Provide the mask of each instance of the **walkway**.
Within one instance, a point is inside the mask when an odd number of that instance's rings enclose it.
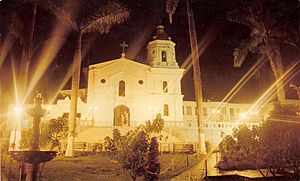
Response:
[[[205,159],[201,161],[197,165],[190,169],[182,173],[176,177],[170,180],[173,181],[188,181],[190,177],[191,178],[190,181],[200,180],[204,177],[206,173],[205,172]],[[208,170],[207,175],[220,175],[215,167],[216,159],[217,159],[215,154],[213,154],[208,158],[207,159],[207,166]]]
[[[192,168],[182,173],[176,177],[170,180],[173,181],[197,181],[202,180],[205,176],[207,174],[209,176],[230,175],[238,175],[247,177],[252,178],[262,177],[262,175],[256,170],[233,171],[220,172],[214,167],[216,163],[217,158],[215,154],[212,154],[211,156],[207,158],[207,173],[205,173],[205,160],[203,160],[198,164]],[[263,170],[264,174],[267,175],[267,170]]]

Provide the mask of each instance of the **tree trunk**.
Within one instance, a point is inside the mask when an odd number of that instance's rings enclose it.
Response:
[[[77,37],[76,47],[74,56],[72,70],[73,68],[71,91],[71,101],[69,117],[69,129],[67,147],[66,151],[65,156],[72,157],[74,157],[74,138],[76,126],[77,105],[78,94],[80,79],[81,58],[81,45],[82,33],[83,32],[79,31]]]
[[[35,19],[37,7],[37,1],[32,4],[32,18],[30,22],[26,25],[25,24],[26,29],[25,27],[24,41],[23,44],[22,55],[18,78],[18,90],[20,95],[19,96],[21,99],[21,101],[25,102],[27,100],[22,100],[25,99],[27,87],[28,77],[29,67],[31,59],[32,53],[33,36],[34,32],[35,23]],[[26,34],[28,31],[28,37]]]
[[[284,69],[282,63],[280,55],[277,55],[275,52],[273,56],[269,53],[267,55],[270,62],[271,67],[275,77],[276,85],[277,96],[278,100],[280,103],[284,103],[285,101],[285,96],[284,85],[283,80],[286,78],[282,77],[284,73]]]
[[[192,0],[187,0],[187,10],[189,29],[189,33],[191,49],[192,56],[193,72],[194,87],[195,91],[195,95],[197,110],[197,116],[198,136],[198,153],[201,154],[206,154],[205,143],[203,126],[202,105],[203,100],[202,91],[201,73],[200,71],[199,54],[198,49],[196,32],[195,27],[193,14],[192,5]]]

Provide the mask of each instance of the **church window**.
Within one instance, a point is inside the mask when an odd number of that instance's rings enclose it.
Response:
[[[164,116],[169,116],[169,108],[167,104],[164,104]]]
[[[185,110],[183,105],[182,107],[183,111],[183,115],[185,115]]]
[[[163,91],[164,93],[168,93],[168,82],[167,81],[163,81]]]
[[[231,118],[232,117],[236,116],[234,114],[234,108],[230,108],[229,110]]]
[[[239,115],[240,113],[240,109],[238,107],[236,110],[236,114]]]
[[[206,116],[208,115],[207,108],[205,107],[203,107],[203,115]]]
[[[143,80],[139,80],[138,82],[139,84],[143,84],[144,83]]]
[[[167,60],[167,56],[166,51],[162,51],[162,55],[161,53],[162,58],[162,62],[166,62]]]
[[[222,114],[225,115],[226,115],[226,108],[224,106],[222,109]]]
[[[192,107],[190,106],[186,106],[186,114],[188,115],[192,115]]]
[[[101,83],[105,83],[107,81],[105,79],[101,79]]]
[[[124,97],[125,95],[125,83],[122,79],[119,83],[119,95],[120,97]]]

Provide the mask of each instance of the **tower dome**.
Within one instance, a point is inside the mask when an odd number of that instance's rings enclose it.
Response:
[[[172,40],[171,42],[171,38],[164,30],[164,26],[159,24],[156,28],[156,33],[153,37],[153,40],[149,42],[147,47],[148,51],[148,62],[151,67],[172,68],[179,68],[175,55],[175,45],[176,45]]]

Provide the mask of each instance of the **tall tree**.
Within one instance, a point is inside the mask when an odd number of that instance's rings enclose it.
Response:
[[[76,125],[77,106],[77,102],[79,86],[81,65],[81,50],[82,38],[83,34],[88,33],[95,32],[104,33],[108,33],[112,25],[121,23],[125,21],[129,16],[129,12],[127,7],[116,1],[107,1],[105,0],[100,2],[98,1],[85,1],[77,0],[77,2],[69,2],[78,6],[81,5],[79,14],[72,12],[70,6],[59,7],[59,5],[55,4],[54,1],[48,1],[45,7],[48,7],[52,12],[60,21],[64,22],[66,26],[69,30],[73,30],[76,34],[76,38],[75,53],[74,53],[72,70],[71,101],[69,119],[69,127],[68,142],[66,152],[66,156],[74,157],[74,137]]]
[[[29,68],[31,62],[32,54],[32,48],[35,29],[35,22],[36,18],[37,6],[38,2],[36,0],[21,3],[19,2],[15,3],[13,2],[9,3],[8,8],[5,10],[10,18],[8,18],[9,22],[8,29],[10,33],[17,39],[19,39],[22,47],[22,52],[19,70],[18,75],[18,88],[19,96],[21,103],[25,102],[27,100],[24,100],[27,88]]]
[[[31,19],[28,24],[26,24],[25,28],[25,32],[29,33],[28,34],[24,39],[23,46],[22,54],[21,63],[19,71],[19,90],[23,90],[23,92],[21,94],[21,98],[24,98],[27,88],[28,76],[30,61],[31,61],[32,51],[33,38],[35,26],[35,20],[37,8],[37,1],[33,1],[30,5],[31,7],[29,8],[30,10],[31,17],[28,17]]]
[[[203,124],[202,104],[203,100],[202,86],[201,73],[199,59],[199,55],[197,37],[196,31],[192,6],[192,0],[186,0],[187,6],[187,11],[189,30],[189,36],[190,40],[193,70],[194,89],[195,93],[195,97],[197,108],[197,116],[198,138],[198,153],[202,154],[206,154],[205,143]],[[166,0],[166,11],[169,15],[170,23],[172,23],[172,16],[174,13],[178,4],[179,0]]]
[[[272,1],[268,0],[255,0],[253,1],[239,1],[240,3],[235,4],[235,9],[227,13],[227,19],[236,23],[247,26],[251,31],[249,38],[242,41],[239,47],[235,49],[233,53],[234,59],[234,67],[241,67],[249,52],[262,53],[269,62],[276,80],[277,96],[279,102],[285,102],[285,95],[282,77],[284,70],[280,48],[280,44],[288,44],[293,46],[297,46],[298,38],[297,32],[293,30],[287,19],[291,16],[290,13],[289,5],[283,3],[289,3],[276,0]]]

